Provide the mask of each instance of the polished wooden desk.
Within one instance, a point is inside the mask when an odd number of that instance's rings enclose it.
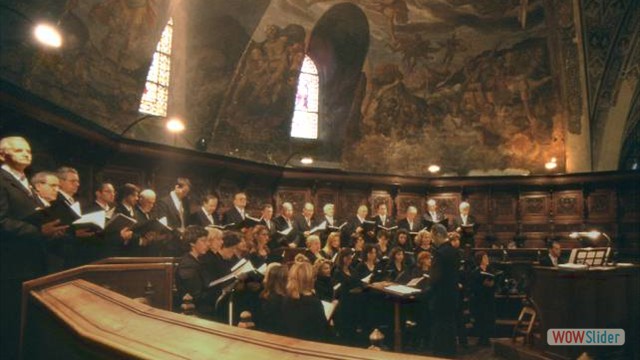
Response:
[[[640,265],[625,267],[594,268],[580,271],[543,267],[534,267],[534,276],[530,296],[537,308],[540,320],[540,333],[543,339],[537,346],[548,353],[562,357],[574,359],[583,352],[588,352],[598,358],[606,353],[607,358],[634,359],[640,358]],[[590,328],[621,328],[625,330],[626,342],[623,347],[605,346],[548,346],[546,338],[547,330],[555,328],[565,329]]]
[[[363,349],[313,342],[234,327],[201,319],[186,316],[151,307],[134,301],[126,297],[83,280],[75,280],[30,292],[30,318],[25,340],[25,359],[50,357],[54,354],[59,358],[71,359],[88,358],[189,359],[280,359],[381,359],[429,359],[433,358]]]

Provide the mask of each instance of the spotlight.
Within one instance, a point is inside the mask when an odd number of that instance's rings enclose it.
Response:
[[[62,37],[58,29],[54,26],[42,23],[35,26],[34,31],[34,36],[38,42],[48,47],[57,48],[61,47],[62,43]]]
[[[314,161],[313,158],[309,157],[302,157],[300,161],[300,163],[305,164],[303,165],[308,165],[313,164]]]
[[[174,133],[180,133],[184,131],[186,127],[183,121],[179,119],[175,118],[170,118],[166,123],[166,127],[169,132]]]
[[[436,173],[440,171],[440,166],[433,164],[428,167],[428,171],[432,173]]]
[[[545,168],[548,170],[552,170],[556,168],[557,166],[557,159],[554,157],[553,157],[545,164]]]

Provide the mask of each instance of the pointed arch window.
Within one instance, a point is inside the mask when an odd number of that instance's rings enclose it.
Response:
[[[150,68],[148,73],[144,91],[140,103],[139,112],[142,113],[159,116],[166,116],[167,112],[170,77],[173,27],[173,20],[170,18],[162,33],[161,37],[157,45]]]
[[[294,112],[291,127],[291,137],[309,139],[318,139],[318,119],[319,97],[319,77],[317,68],[311,57],[305,56],[301,69],[297,87]]]

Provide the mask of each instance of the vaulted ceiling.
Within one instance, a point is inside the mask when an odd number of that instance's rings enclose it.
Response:
[[[640,6],[637,0],[270,0],[48,0],[2,1],[1,5],[0,72],[4,88],[22,88],[117,134],[141,117],[138,106],[155,46],[170,16],[175,24],[169,112],[186,118],[188,130],[180,140],[166,135],[158,121],[143,121],[126,134],[134,138],[189,147],[202,138],[208,142],[207,151],[281,165],[295,152],[308,152],[327,166],[366,172],[424,175],[429,164],[442,164],[444,174],[475,175],[543,173],[547,159],[558,158],[559,170],[568,172],[616,169],[638,154],[640,51]],[[321,92],[319,141],[313,142],[294,141],[288,137],[299,61],[306,52],[315,60],[321,74]],[[31,40],[31,22],[45,19],[58,24],[65,36],[64,46],[56,51],[41,49]]]

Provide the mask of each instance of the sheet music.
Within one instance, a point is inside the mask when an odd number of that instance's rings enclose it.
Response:
[[[338,304],[338,301],[336,300],[329,302],[322,300],[322,303],[326,319],[330,320],[333,315]]]
[[[414,287],[418,285],[424,278],[425,280],[425,276],[419,276],[421,277],[417,277],[409,281],[407,284],[408,287]]]
[[[408,286],[397,284],[394,285],[386,286],[385,289],[394,292],[404,295],[413,294],[421,292],[421,290],[413,288],[412,288]]]
[[[106,213],[103,209],[98,211],[94,212],[81,216],[81,217],[72,223],[76,225],[87,224],[94,224],[100,228],[100,229],[104,229],[106,222]]]
[[[327,229],[327,223],[328,222],[324,221],[322,223],[315,227],[310,230],[309,233],[313,234],[315,232],[320,230],[324,230],[323,231]]]
[[[372,273],[365,277],[361,279],[364,283],[370,284],[373,274],[373,271]]]
[[[255,271],[255,269],[251,263],[252,262],[242,259],[232,268],[232,272],[229,274],[220,278],[209,283],[209,287],[212,287],[230,280],[235,278],[242,274],[250,272]]]

